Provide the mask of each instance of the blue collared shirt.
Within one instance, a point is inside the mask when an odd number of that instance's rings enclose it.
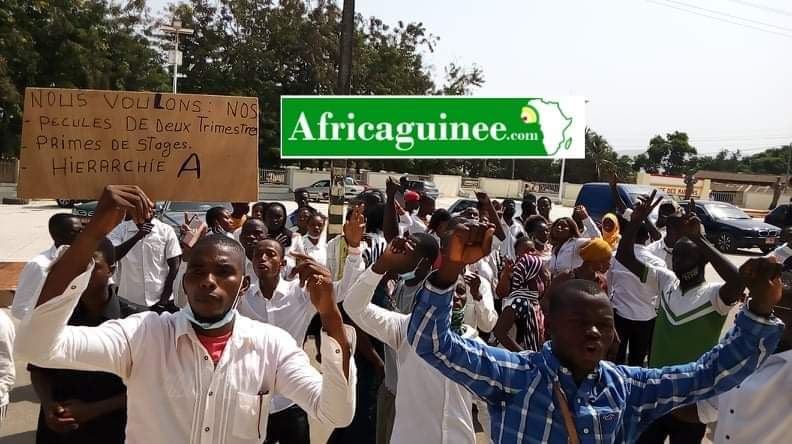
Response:
[[[634,442],[652,421],[677,407],[712,397],[729,390],[751,374],[776,346],[783,330],[783,324],[776,318],[762,319],[744,310],[737,315],[734,328],[721,343],[694,363],[657,369],[620,366],[602,360],[578,387],[571,374],[554,355],[551,342],[547,342],[540,352],[515,353],[463,339],[449,331],[452,289],[439,290],[428,283],[419,293],[408,331],[408,340],[423,359],[450,379],[462,385],[488,403],[492,421],[491,436],[494,443],[567,443],[568,437],[560,410],[554,406],[553,385],[556,381],[567,398],[581,443],[609,443]]]

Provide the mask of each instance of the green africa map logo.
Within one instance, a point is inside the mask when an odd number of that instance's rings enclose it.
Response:
[[[535,97],[511,98],[458,97],[446,96],[283,96],[281,102],[281,154],[283,158],[559,158],[583,158],[583,99]]]
[[[551,101],[547,101],[541,98],[528,99],[528,104],[522,108],[520,118],[527,124],[539,124],[543,137],[543,143],[548,155],[552,155],[562,149],[569,149],[572,144],[572,138],[566,134],[573,122],[573,118],[567,116],[561,108],[558,102]]]

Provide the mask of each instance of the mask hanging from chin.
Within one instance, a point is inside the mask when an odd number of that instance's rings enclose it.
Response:
[[[697,280],[703,272],[703,267],[698,267],[698,266],[683,272],[678,273],[678,278],[683,282],[689,282]]]
[[[197,319],[189,303],[185,307],[181,309],[181,313],[185,316],[188,321],[204,330],[211,330],[223,327],[231,322],[234,318],[237,312],[236,308],[237,308],[241,295],[240,296],[241,289],[244,283],[244,277],[237,291],[235,299],[232,305],[224,314],[222,318],[214,322],[201,321]]]
[[[409,281],[415,279],[417,270],[420,266],[423,260],[422,258],[416,265],[415,269],[409,272],[405,273],[399,274],[399,278],[404,282]]]

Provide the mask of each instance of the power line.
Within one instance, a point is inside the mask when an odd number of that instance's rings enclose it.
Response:
[[[670,3],[711,13],[720,15],[734,19],[756,24],[759,25],[777,29],[783,31],[792,32],[792,28],[783,27],[772,24],[738,16],[716,10],[701,7],[684,2],[673,0],[662,0],[669,3]]]
[[[747,1],[741,0],[729,0],[731,2],[746,6],[751,7],[769,12],[775,13],[792,17],[792,12],[755,3]]]
[[[770,139],[768,140],[778,139],[786,141],[787,140],[792,140],[792,135],[789,134],[785,135],[750,135],[728,136],[699,137],[688,134],[690,140],[694,140],[702,142],[717,142],[726,141],[724,142],[747,140],[755,140],[753,139],[763,140]],[[633,142],[647,140],[643,137],[605,137],[609,141]]]
[[[730,20],[723,18],[702,13],[678,7],[655,0],[646,0],[647,2],[656,4],[657,5],[681,11],[715,20],[740,26],[742,27],[760,31],[767,33],[773,34],[792,39],[792,34],[783,33],[751,25]]]

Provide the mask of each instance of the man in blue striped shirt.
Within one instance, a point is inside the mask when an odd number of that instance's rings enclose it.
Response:
[[[614,340],[613,312],[607,297],[594,283],[578,280],[567,281],[552,292],[547,322],[551,339],[540,352],[514,353],[461,338],[449,331],[449,325],[454,283],[466,264],[474,262],[490,252],[493,227],[456,219],[449,222],[449,232],[443,240],[443,264],[429,279],[418,295],[408,332],[408,340],[423,359],[450,379],[464,386],[488,403],[492,420],[492,440],[496,443],[567,443],[570,437],[577,437],[580,443],[610,443],[633,442],[651,421],[676,407],[709,398],[732,388],[753,372],[775,348],[784,326],[771,312],[781,295],[780,271],[777,265],[765,259],[753,259],[741,268],[751,293],[750,308],[738,314],[735,327],[721,343],[694,363],[657,369],[620,366],[602,360]],[[648,204],[635,210],[643,218],[652,208]]]

